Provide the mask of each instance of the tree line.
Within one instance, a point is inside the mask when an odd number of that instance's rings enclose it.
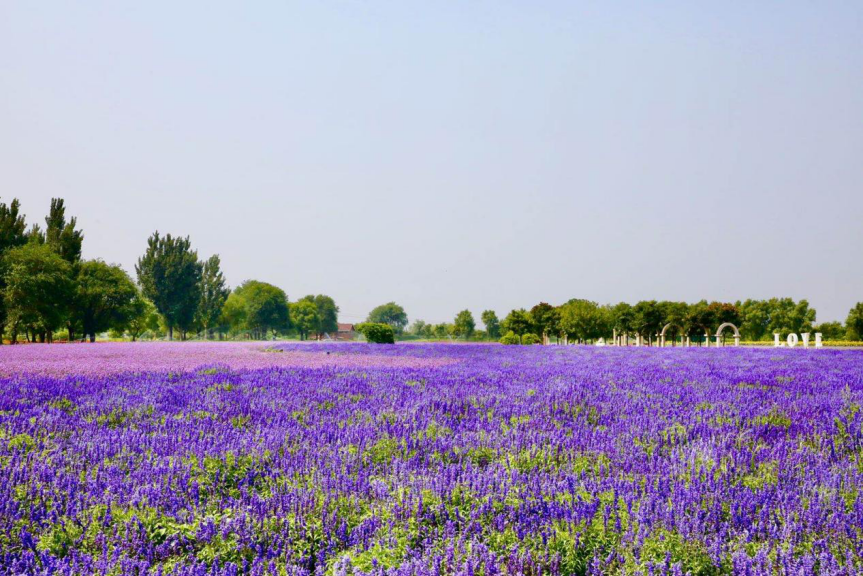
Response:
[[[109,331],[114,337],[129,336],[133,341],[143,336],[173,338],[177,332],[182,340],[192,335],[208,338],[232,336],[261,339],[283,335],[295,335],[302,339],[337,331],[338,308],[331,296],[310,294],[291,304],[283,289],[265,282],[250,279],[230,291],[225,281],[218,254],[201,261],[189,238],[155,233],[148,239],[145,253],[137,260],[135,280],[119,266],[99,259],[82,259],[83,231],[79,228],[75,217],[67,217],[64,199],[52,199],[43,229],[37,222],[28,227],[17,198],[7,204],[0,201],[0,344],[6,336],[12,344],[24,339],[33,342],[52,342],[58,337],[69,340],[88,339],[94,342],[97,335]]]
[[[282,336],[317,338],[337,331],[339,307],[328,295],[308,295],[292,303],[283,289],[259,280],[248,280],[231,290],[226,284],[218,254],[201,260],[188,238],[153,233],[135,267],[135,280],[118,265],[82,258],[83,233],[74,217],[68,217],[63,199],[54,198],[42,225],[34,223],[28,227],[18,200],[0,204],[0,343],[6,336],[12,342],[94,339],[106,331],[117,337],[181,337],[240,337],[260,339]],[[480,319],[485,329],[479,330],[470,310],[459,311],[451,323],[430,324],[418,319],[408,328],[408,317],[403,307],[392,301],[371,310],[365,324],[389,325],[397,338],[491,340],[534,342],[546,337],[586,343],[617,334],[639,335],[648,343],[668,324],[667,338],[691,337],[696,341],[726,321],[736,325],[745,341],[771,340],[774,333],[821,332],[826,340],[863,340],[863,302],[854,305],[845,322],[816,323],[816,312],[805,299],[773,298],[765,300],[690,303],[652,300],[604,305],[578,298],[557,306],[542,302],[529,309],[513,309],[501,321],[493,310],[483,310]]]
[[[857,303],[849,312],[846,322],[827,322],[816,325],[816,311],[805,299],[797,301],[790,298],[772,298],[764,300],[749,299],[732,303],[699,301],[695,303],[647,300],[631,304],[625,302],[602,305],[586,299],[572,299],[556,307],[542,301],[529,309],[512,309],[501,321],[493,310],[484,310],[480,318],[486,329],[478,330],[472,313],[468,310],[459,311],[451,323],[430,324],[420,320],[415,321],[406,332],[408,336],[426,339],[504,340],[504,343],[532,343],[542,341],[543,337],[579,342],[591,342],[619,335],[640,336],[647,343],[652,343],[667,324],[666,339],[689,338],[696,342],[704,339],[706,334],[714,335],[718,325],[729,322],[737,326],[743,339],[749,341],[769,341],[776,332],[784,338],[790,333],[821,332],[825,340],[845,340],[858,341],[863,339],[863,302]]]

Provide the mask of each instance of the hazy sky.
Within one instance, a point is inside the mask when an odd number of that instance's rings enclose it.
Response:
[[[843,319],[863,290],[863,2],[404,2],[0,2],[0,198],[20,197],[29,221],[42,221],[52,196],[63,197],[85,231],[84,255],[122,264],[131,273],[153,230],[189,236],[202,257],[218,253],[231,286],[251,277],[281,285],[293,300],[308,293],[332,294],[347,321],[360,320],[374,305],[395,299],[413,320],[449,321],[459,309],[506,311],[542,300],[557,304],[577,296],[605,303],[650,298],[675,300],[807,297],[818,310],[818,321]]]

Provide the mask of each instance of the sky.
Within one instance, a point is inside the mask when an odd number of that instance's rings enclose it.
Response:
[[[334,296],[343,321],[361,321],[373,306],[392,300],[404,306],[411,321],[449,322],[459,310],[496,310],[501,317],[513,308],[585,298],[602,303],[648,299],[729,301],[777,296],[808,299],[822,321],[841,320],[863,295],[863,14],[862,2],[483,2],[17,2],[0,0],[0,202],[19,197],[29,222],[42,222],[52,197],[63,197],[85,233],[84,256],[120,264],[131,274],[153,231],[189,236],[202,259],[217,252],[231,287],[252,278],[277,284],[294,300],[312,292]]]

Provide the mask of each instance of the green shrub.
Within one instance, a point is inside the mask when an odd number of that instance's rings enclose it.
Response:
[[[500,338],[499,343],[507,345],[516,345],[520,344],[520,338],[512,331],[510,331],[506,334]]]
[[[383,343],[394,344],[395,333],[393,328],[387,324],[377,323],[363,323],[356,326],[356,330],[363,334],[368,342],[373,343]]]
[[[521,344],[525,345],[541,344],[541,339],[536,335],[531,333],[527,333],[521,336]]]

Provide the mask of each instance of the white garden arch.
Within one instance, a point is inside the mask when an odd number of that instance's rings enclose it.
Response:
[[[715,337],[716,337],[716,347],[721,346],[721,339],[723,331],[727,328],[732,328],[734,333],[735,346],[739,346],[741,337],[738,328],[734,324],[729,322],[725,322],[718,327]]]

